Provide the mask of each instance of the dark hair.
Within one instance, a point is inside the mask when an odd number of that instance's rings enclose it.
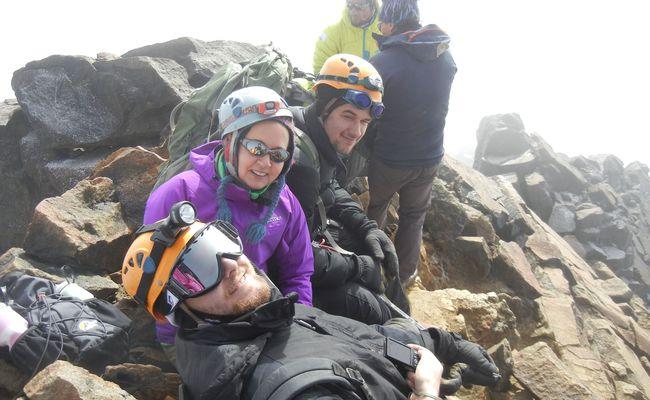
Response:
[[[394,35],[401,34],[406,32],[413,31],[420,29],[422,26],[418,20],[417,20],[409,19],[411,20],[406,20],[402,21],[398,24],[396,24],[394,28],[394,32],[391,34]]]

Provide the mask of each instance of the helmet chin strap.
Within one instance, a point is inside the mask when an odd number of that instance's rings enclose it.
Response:
[[[238,149],[238,144],[240,132],[239,130],[235,130],[232,134],[230,144],[228,147],[228,153],[224,155],[226,156],[225,163],[226,167],[230,175],[234,177],[238,181],[240,181],[237,170],[237,158],[236,152]]]

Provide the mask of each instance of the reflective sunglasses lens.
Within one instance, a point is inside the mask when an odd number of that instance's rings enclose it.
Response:
[[[268,153],[269,149],[265,144],[261,142],[256,140],[251,140],[245,139],[241,142],[247,150],[253,155],[259,157],[263,156]]]
[[[281,163],[286,161],[289,157],[289,153],[287,150],[281,149],[275,149],[270,151],[270,157],[271,161],[278,163]]]

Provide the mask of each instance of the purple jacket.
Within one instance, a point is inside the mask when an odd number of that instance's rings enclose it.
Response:
[[[299,303],[312,305],[312,295],[311,276],[313,272],[313,255],[310,236],[303,211],[298,201],[287,186],[282,189],[279,202],[267,226],[267,233],[260,243],[251,245],[243,234],[252,221],[257,221],[265,214],[266,206],[252,201],[247,190],[232,184],[226,188],[225,197],[229,204],[232,215],[232,223],[240,232],[246,256],[259,268],[268,273],[269,268],[274,268],[274,276],[277,276],[276,283],[283,294],[295,291],[299,296]],[[180,173],[159,187],[150,195],[146,205],[143,224],[150,224],[166,217],[174,203],[185,200],[191,201],[197,209],[197,217],[200,221],[209,222],[215,220],[217,209],[216,193],[219,183],[215,169],[215,150],[221,146],[219,140],[202,145],[192,150],[189,157],[194,169]],[[165,343],[174,343],[175,328],[168,324],[160,324],[156,327],[159,341]]]

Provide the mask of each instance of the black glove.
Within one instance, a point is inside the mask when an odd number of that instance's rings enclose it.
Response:
[[[388,237],[385,232],[378,228],[374,228],[369,230],[365,235],[365,242],[370,252],[370,256],[376,260],[381,262],[387,279],[391,280],[397,276],[399,266],[397,254],[393,242]]]
[[[380,265],[372,257],[363,255],[351,255],[356,266],[356,272],[351,276],[351,280],[359,283],[370,290],[377,293],[383,293],[384,289],[382,282],[381,271]]]
[[[500,378],[498,369],[491,358],[483,347],[475,343],[465,340],[459,335],[455,333],[450,333],[440,329],[430,328],[428,330],[435,342],[435,354],[441,362],[450,366],[460,362],[466,364],[470,367],[462,372],[462,377],[463,385],[471,384],[475,384],[483,386],[495,386]]]

